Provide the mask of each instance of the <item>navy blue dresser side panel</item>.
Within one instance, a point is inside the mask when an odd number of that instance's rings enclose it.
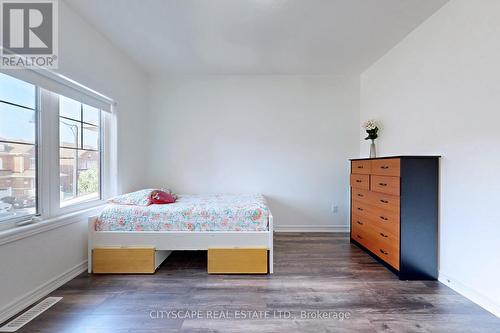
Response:
[[[439,169],[439,158],[412,158],[401,158],[401,198],[400,255],[400,279],[437,279],[438,241],[438,217]]]

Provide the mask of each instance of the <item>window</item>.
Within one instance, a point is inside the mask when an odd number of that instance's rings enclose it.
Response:
[[[28,71],[18,71],[13,76],[0,73],[0,230],[12,226],[17,222],[30,219],[35,215],[40,215],[42,219],[54,217],[100,204],[102,200],[114,194],[116,183],[110,175],[115,174],[111,169],[115,170],[114,143],[114,117],[111,113],[111,102],[103,96],[62,77]]]
[[[100,156],[101,152],[100,139],[101,110],[63,96],[59,96],[59,157],[60,179],[60,203],[62,207],[84,201],[94,200],[100,198]]]
[[[0,73],[0,196],[0,221],[15,218],[37,214],[37,171],[36,165],[37,155],[37,129],[38,117],[36,91],[36,86]]]

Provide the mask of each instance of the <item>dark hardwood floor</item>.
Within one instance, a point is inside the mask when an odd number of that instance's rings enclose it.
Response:
[[[275,235],[275,274],[270,276],[206,275],[206,252],[174,252],[154,275],[94,275],[82,274],[50,295],[64,297],[56,305],[24,327],[20,332],[209,332],[442,332],[500,332],[500,320],[440,283],[432,281],[400,281],[385,268],[355,246],[350,244],[347,234],[319,234],[280,233]],[[223,313],[231,317],[245,313],[253,315],[258,311],[268,311],[270,318],[265,320],[266,312],[260,312],[260,319],[206,319],[212,310],[212,317],[221,317]],[[325,315],[350,315],[348,319],[340,320],[334,318],[314,320],[301,319],[301,310],[307,315],[313,315],[317,309]],[[185,310],[198,311],[202,319],[173,319],[166,316],[176,313],[185,316]],[[278,319],[278,310],[283,315],[295,317]],[[164,314],[164,319],[150,318],[160,316]]]

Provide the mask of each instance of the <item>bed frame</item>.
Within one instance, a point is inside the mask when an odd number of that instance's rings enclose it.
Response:
[[[191,250],[207,250],[210,248],[266,248],[269,252],[269,273],[273,274],[273,217],[270,212],[268,224],[269,226],[268,231],[151,231],[95,231],[95,224],[97,220],[97,216],[89,217],[88,228],[88,272],[92,273],[92,249],[102,247],[153,247],[158,251]]]

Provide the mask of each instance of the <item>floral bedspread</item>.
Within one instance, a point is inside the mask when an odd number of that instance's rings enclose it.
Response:
[[[228,194],[215,194],[213,195],[179,195],[177,201],[171,204],[142,206],[111,204],[106,207],[101,214],[96,224],[96,231],[268,231],[268,224],[269,210],[263,196],[259,194],[232,195]]]

